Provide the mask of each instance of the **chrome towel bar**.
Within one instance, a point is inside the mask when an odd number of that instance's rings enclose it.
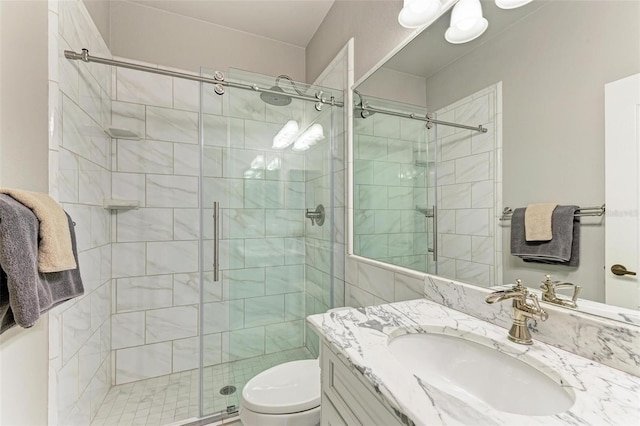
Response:
[[[580,207],[574,215],[575,217],[596,216],[604,216],[606,209],[605,204],[600,206],[590,207]],[[499,220],[502,221],[506,221],[511,220],[513,209],[510,207],[505,207]]]

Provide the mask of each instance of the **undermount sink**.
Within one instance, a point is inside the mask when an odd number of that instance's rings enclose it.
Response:
[[[561,385],[545,374],[525,362],[501,352],[494,348],[457,336],[435,333],[421,334],[404,334],[391,339],[388,343],[391,353],[412,373],[425,382],[464,401],[473,398],[479,399],[497,410],[515,414],[535,416],[553,415],[567,410],[574,404],[574,397]]]

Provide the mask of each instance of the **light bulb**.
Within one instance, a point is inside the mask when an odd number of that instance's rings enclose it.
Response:
[[[418,28],[426,24],[436,17],[442,7],[441,0],[404,0],[403,7],[398,16],[398,21],[403,27],[410,28]]]
[[[482,16],[482,7],[479,0],[460,0],[454,7],[451,14],[450,26],[445,33],[445,39],[452,44],[459,44],[471,41],[482,35],[488,26],[488,21]]]

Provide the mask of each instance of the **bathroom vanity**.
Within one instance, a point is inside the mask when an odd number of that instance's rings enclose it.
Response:
[[[322,399],[322,425],[505,424],[617,424],[640,424],[640,378],[535,340],[532,346],[517,344],[507,340],[507,330],[425,299],[408,301],[310,316],[307,321],[321,337]],[[437,351],[428,354],[430,348],[437,346]]]
[[[321,425],[343,426],[360,424],[365,425],[382,424],[390,426],[403,425],[401,419],[406,418],[402,413],[389,406],[384,399],[376,390],[375,386],[359,371],[353,371],[353,366],[333,347],[325,341],[321,348],[322,393],[321,404]]]

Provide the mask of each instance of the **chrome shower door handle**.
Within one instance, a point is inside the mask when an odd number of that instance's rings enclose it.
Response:
[[[213,205],[213,276],[214,283],[219,281],[219,202],[214,202]]]
[[[433,261],[436,262],[437,260],[438,255],[437,230],[438,229],[437,220],[438,215],[437,214],[437,206],[433,204],[433,219],[432,217],[433,222],[432,226],[433,232]]]

